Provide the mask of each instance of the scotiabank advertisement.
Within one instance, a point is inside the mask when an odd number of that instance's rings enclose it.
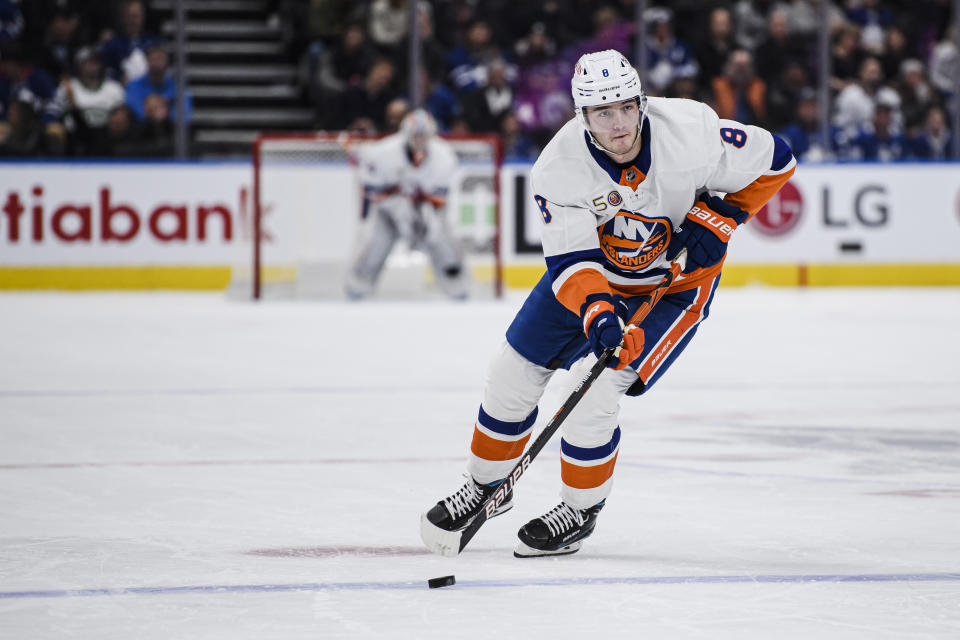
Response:
[[[28,163],[21,165],[0,165],[0,265],[227,265],[241,261],[241,245],[248,245],[252,212],[249,166],[241,164],[208,165],[204,164],[62,164]]]

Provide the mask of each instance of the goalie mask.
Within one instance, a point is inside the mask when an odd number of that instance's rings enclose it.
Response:
[[[632,99],[637,102],[639,113],[635,142],[640,133],[647,106],[647,99],[641,87],[639,76],[634,68],[624,56],[614,49],[582,55],[576,65],[571,84],[576,116],[581,125],[589,132],[592,143],[601,150],[608,151],[598,141],[591,130],[585,112],[585,108],[606,105]]]
[[[403,136],[410,151],[417,154],[426,154],[428,142],[437,132],[437,126],[431,114],[423,109],[417,109],[404,116],[400,126],[400,132]]]

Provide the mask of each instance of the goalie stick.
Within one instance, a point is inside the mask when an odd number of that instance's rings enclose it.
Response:
[[[459,531],[448,531],[435,525],[427,519],[426,513],[422,514],[420,533],[425,546],[432,552],[447,557],[455,557],[462,551],[500,504],[539,453],[560,427],[565,420],[606,367],[610,359],[618,355],[620,347],[603,352],[586,376],[581,380],[511,471],[507,475],[496,491],[487,498],[477,516],[464,528]],[[651,292],[647,294],[648,300],[644,301],[633,315],[628,326],[638,325],[662,297],[686,265],[686,250],[682,249],[670,266],[669,271]]]

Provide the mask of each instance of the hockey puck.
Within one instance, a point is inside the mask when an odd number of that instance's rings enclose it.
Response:
[[[433,589],[438,588],[455,585],[455,575],[448,575],[427,580],[429,588]]]

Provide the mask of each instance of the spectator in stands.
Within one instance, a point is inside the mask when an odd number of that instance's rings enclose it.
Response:
[[[538,156],[540,151],[534,144],[531,139],[524,134],[516,115],[511,112],[506,112],[501,119],[499,131],[502,139],[505,158],[513,160],[535,160]]]
[[[557,46],[555,41],[548,35],[546,27],[542,22],[537,22],[532,25],[528,34],[516,42],[514,48],[515,58],[519,67],[523,68],[550,61],[556,56]]]
[[[738,47],[753,51],[764,39],[767,31],[768,20],[767,16],[771,2],[767,0],[737,0],[733,5],[732,9],[735,27],[735,41]]]
[[[174,142],[173,121],[171,115],[171,104],[164,96],[157,94],[149,94],[144,101],[144,118],[140,125],[140,131],[138,142],[141,155],[145,157],[172,157],[174,153]]]
[[[310,40],[321,43],[325,46],[330,46],[342,38],[344,32],[349,25],[356,23],[365,7],[352,0],[308,0],[307,17],[307,33]]]
[[[78,37],[79,19],[77,15],[66,9],[60,9],[55,12],[48,25],[41,41],[35,46],[32,58],[36,65],[46,70],[56,80],[69,76],[72,66],[73,57],[78,49]]]
[[[724,7],[717,7],[710,12],[706,38],[701,43],[696,52],[701,71],[701,77],[705,82],[712,83],[714,78],[722,75],[727,60],[730,54],[736,47],[733,34],[733,24],[730,11]]]
[[[0,156],[6,156],[23,157],[48,155],[43,126],[32,102],[15,98],[7,107],[7,120],[0,122]]]
[[[126,84],[144,76],[147,72],[146,50],[156,39],[145,31],[146,9],[142,0],[125,0],[121,6],[121,33],[112,37],[102,44],[103,61],[109,76]]]
[[[448,51],[438,40],[435,35],[432,6],[424,0],[420,0],[417,4],[416,18],[418,27],[420,64],[427,69],[432,78],[440,79],[446,76]],[[408,87],[410,39],[405,31],[404,38],[388,56],[394,62],[396,75],[395,84],[401,87]]]
[[[928,109],[922,130],[910,140],[910,155],[917,158],[926,159],[945,159],[951,157],[952,149],[952,135],[947,127],[945,111],[940,106],[934,105]]]
[[[789,29],[789,24],[786,10],[776,9],[770,13],[766,40],[754,51],[757,74],[768,84],[776,82],[782,71],[790,62],[806,60],[806,51],[800,42],[791,36]]]
[[[485,70],[485,79],[480,88],[466,94],[462,97],[463,114],[472,131],[495,131],[499,129],[499,124],[503,115],[512,110],[515,94],[508,77],[508,66],[502,59],[496,59],[487,64]]]
[[[138,79],[129,83],[126,88],[126,101],[139,121],[143,122],[147,117],[147,99],[153,96],[158,96],[167,102],[167,115],[173,118],[179,117],[176,112],[177,96],[177,88],[176,83],[169,71],[169,57],[164,43],[155,40],[149,44],[146,51],[147,73]],[[185,96],[185,120],[189,122],[192,109],[192,101],[189,91]]]
[[[679,77],[674,80],[664,93],[665,97],[689,99],[703,102],[706,100],[698,84],[694,78],[688,77]]]
[[[558,50],[576,41],[588,33],[591,25],[585,23],[571,0],[545,0],[541,3],[516,3],[516,12],[520,14],[517,19],[520,24],[542,25],[544,34],[556,44]]]
[[[324,88],[341,92],[349,86],[359,86],[376,59],[376,50],[368,43],[366,33],[361,24],[353,23],[347,26],[338,45],[329,50],[329,53],[322,62],[321,77],[321,83]]]
[[[407,33],[408,23],[408,5],[411,0],[373,0],[369,8],[369,14],[368,31],[372,42],[378,49],[381,55],[390,56],[399,52],[400,46]]]
[[[538,146],[543,147],[562,125],[573,116],[573,104],[570,89],[570,63],[561,59],[525,67],[516,84],[516,94],[514,104],[514,111],[524,131]]]
[[[468,27],[465,44],[450,51],[447,58],[447,64],[452,82],[456,92],[467,92],[477,89],[485,78],[487,64],[496,59],[504,57],[493,38],[491,30],[487,22],[483,20],[475,20]]]
[[[84,43],[98,43],[104,41],[113,35],[110,30],[117,17],[115,4],[116,0],[103,0],[95,2],[88,0],[20,0],[25,22],[25,26],[21,41],[26,47],[30,47],[31,56],[35,56],[38,63],[42,57],[41,48],[48,35],[51,26],[58,16],[66,16],[76,22],[73,36],[76,46],[63,58],[67,67],[64,73],[69,73],[73,55]]]
[[[448,52],[463,43],[466,33],[472,21],[476,20],[475,6],[471,3],[460,1],[451,2],[446,0],[438,3],[434,1],[436,31],[438,39]]]
[[[398,93],[393,89],[394,75],[394,64],[385,58],[380,58],[374,62],[361,85],[348,87],[340,101],[336,119],[337,128],[368,129],[372,126],[376,130],[383,130],[385,126],[385,110],[387,105]]]
[[[926,77],[923,63],[915,59],[906,59],[901,64],[897,89],[903,102],[901,106],[904,123],[904,127],[908,135],[914,134],[924,122],[931,107],[939,103],[939,96]]]
[[[778,129],[788,124],[793,119],[802,91],[811,84],[805,65],[796,60],[788,60],[781,71],[768,86],[767,95],[767,120],[771,129]]]
[[[104,77],[104,73],[99,54],[91,47],[86,47],[77,52],[75,59],[76,76],[65,80],[61,84],[56,95],[59,110],[64,114],[64,122],[68,135],[69,145],[74,155],[95,156],[107,155],[108,149],[106,132],[109,115],[114,109],[125,102],[124,88],[116,81]]]
[[[874,55],[880,54],[883,50],[885,38],[884,30],[893,24],[893,11],[881,0],[859,0],[846,10],[848,20],[860,27],[861,37],[861,46],[867,51]]]
[[[935,88],[940,92],[943,98],[949,98],[955,90],[954,86],[955,78],[960,77],[960,53],[956,45],[956,31],[960,20],[960,16],[956,16],[954,24],[948,29],[943,40],[936,44],[931,54],[930,61],[930,79]]]
[[[832,31],[838,26],[845,22],[844,12],[837,6],[837,2],[833,0],[786,0],[783,4],[787,12],[790,33],[806,39],[813,39],[819,31],[827,26]],[[826,3],[827,19],[827,25],[824,25],[820,15],[823,3]],[[857,32],[859,37],[859,28]]]
[[[881,64],[875,57],[868,57],[861,64],[858,82],[849,85],[839,93],[834,102],[834,122],[837,126],[858,129],[866,126],[871,123],[875,106],[879,101],[883,101],[890,105],[897,111],[896,118],[899,122],[899,109],[900,99],[898,94],[892,89],[883,85],[884,79]]]
[[[593,11],[593,31],[590,38],[577,42],[574,48],[565,52],[565,57],[573,60],[584,54],[611,48],[620,51],[630,51],[631,43],[635,28],[634,24],[625,21],[615,7],[605,5]]]
[[[695,77],[699,71],[699,66],[688,45],[684,42],[674,37],[672,22],[672,12],[667,8],[655,7],[647,10],[644,17],[649,33],[647,40],[647,80],[650,92],[655,94],[661,92],[679,77]]]
[[[391,134],[398,132],[403,119],[410,110],[410,104],[407,99],[398,97],[390,101],[385,108],[385,118],[384,133]]]
[[[908,44],[904,33],[894,25],[885,31],[885,45],[879,55],[883,69],[885,78],[896,78],[901,71],[900,66],[904,60],[910,57],[908,53]]]
[[[834,91],[840,91],[856,80],[863,58],[862,52],[859,47],[859,29],[852,25],[842,25],[835,34],[831,52],[831,68],[832,72],[831,87]]]
[[[20,6],[19,0],[0,0],[0,42],[16,40],[22,35],[24,28],[24,18]]]
[[[43,70],[32,66],[26,58],[20,45],[14,41],[7,41],[0,44],[0,122],[7,121],[9,134],[11,128],[19,150],[29,148],[28,142],[33,139],[34,127],[39,127],[42,133],[40,143],[36,148],[46,153],[55,155],[62,153],[65,142],[65,131],[60,121],[60,113],[54,100],[56,86],[52,78]]]
[[[110,111],[106,132],[107,146],[107,155],[114,157],[139,157],[145,154],[141,146],[139,135],[139,127],[133,113],[125,103]]]
[[[906,157],[908,151],[907,142],[897,121],[896,114],[899,103],[881,99],[875,105],[872,121],[866,125],[861,127],[857,134],[851,141],[847,157],[854,159],[887,161],[898,160]]]
[[[713,81],[713,102],[718,115],[722,118],[730,119],[747,124],[764,124],[766,120],[766,83],[754,74],[752,54],[744,49],[738,49],[732,53],[725,68],[724,74]]]
[[[445,85],[433,79],[423,66],[420,71],[420,90],[423,101],[423,106],[434,118],[440,131],[444,132],[450,129],[454,120],[462,116],[462,107],[453,92]]]
[[[835,137],[838,133],[837,128],[831,127],[828,147],[824,146],[819,116],[819,106],[816,92],[811,88],[805,88],[800,94],[797,103],[795,117],[792,122],[784,127],[779,133],[788,143],[796,158],[815,161],[826,159],[833,155],[835,147]]]
[[[310,98],[317,106],[317,124],[322,128],[329,128],[335,125],[337,105],[348,88],[361,86],[376,58],[376,51],[368,42],[363,26],[357,23],[353,23],[346,26],[338,42],[328,47],[315,43],[310,75],[312,79],[308,91]]]

